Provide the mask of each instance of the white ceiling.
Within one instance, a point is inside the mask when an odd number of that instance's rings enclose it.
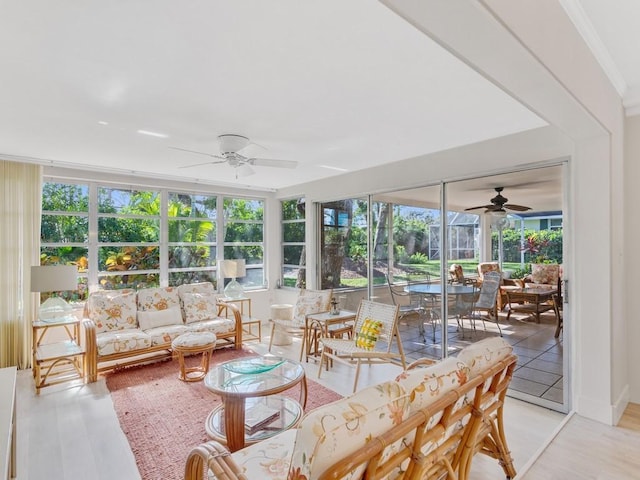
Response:
[[[261,1],[193,0],[185,3],[166,0],[52,2],[47,0],[3,1],[0,19],[0,157],[158,178],[180,179],[261,189],[276,189],[544,126],[544,122],[378,2],[367,0],[301,2],[297,0]],[[632,92],[640,80],[640,65],[631,58],[638,49],[629,49],[625,36],[638,31],[629,16],[638,10],[637,0],[615,0],[624,7],[612,12],[600,0],[562,1],[584,7],[585,17],[595,16],[593,25]],[[188,166],[216,159],[168,148],[173,146],[213,154],[218,153],[217,136],[226,133],[242,134],[256,142],[241,152],[249,156],[298,161],[296,170],[254,166],[255,175],[237,178],[234,169],[227,165]],[[140,130],[164,134],[165,138],[140,134]]]

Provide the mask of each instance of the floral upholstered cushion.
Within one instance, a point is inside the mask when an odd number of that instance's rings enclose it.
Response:
[[[454,282],[463,283],[465,279],[462,265],[458,264],[452,264],[450,267],[449,271],[451,275]]]
[[[152,341],[150,337],[139,329],[122,329],[105,332],[97,336],[96,344],[98,356],[102,356],[139,350],[148,348],[152,346]]]
[[[394,381],[390,381],[363,389],[348,397],[315,409],[303,417],[299,426],[289,472],[289,478],[302,479],[316,478],[329,467],[340,460],[346,458],[370,439],[380,435],[401,422],[408,416],[408,397],[401,385]],[[360,478],[362,467],[358,467],[346,478]]]
[[[396,379],[409,394],[410,404],[410,411],[416,411],[431,403],[445,393],[465,383],[468,379],[469,373],[469,369],[466,364],[455,357],[449,357],[441,361],[436,363],[426,368],[417,368],[403,372]]]
[[[368,318],[366,318],[363,323],[359,332],[357,332],[355,342],[357,347],[367,350],[373,350],[382,330],[383,326],[382,322]]]
[[[330,290],[315,291],[311,290],[301,290],[295,305],[293,315],[293,320],[295,323],[304,324],[306,315],[327,311],[329,310],[329,308],[332,291]]]
[[[532,264],[532,269],[531,278],[534,283],[539,284],[545,284],[550,285],[555,287],[557,285],[560,274],[560,266],[557,264]]]
[[[513,347],[501,337],[492,337],[474,343],[462,349],[458,354],[456,358],[460,361],[465,363],[469,368],[469,378],[472,378],[489,366],[511,354]]]
[[[188,331],[193,332],[212,332],[219,335],[234,332],[236,328],[235,320],[233,318],[215,317],[213,319],[205,320],[197,322],[193,322],[186,325]]]
[[[297,429],[291,429],[264,440],[246,447],[232,454],[233,458],[247,478],[252,479],[279,480],[287,480],[291,461],[291,457],[296,439]]]
[[[175,307],[180,308],[180,305],[177,287],[158,287],[156,288],[148,288],[138,290],[137,297],[137,305],[138,311],[148,311],[163,310]]]
[[[178,325],[166,325],[161,327],[151,328],[143,332],[149,336],[153,345],[168,345],[177,337],[189,331],[188,327],[181,323]]]
[[[482,279],[484,275],[485,274],[492,271],[495,271],[500,273],[500,267],[498,263],[496,262],[482,262],[478,264],[478,271],[480,279]]]
[[[184,314],[184,319],[187,324],[197,322],[214,319],[217,315],[216,296],[212,293],[183,293],[181,296]]]
[[[111,331],[138,328],[136,302],[136,292],[132,290],[104,290],[93,292],[89,297],[85,305],[84,317],[90,319],[95,323],[97,332],[99,333]]]
[[[213,294],[215,291],[212,282],[200,282],[198,283],[184,284],[177,287],[180,298],[182,298],[184,293],[202,293],[204,294],[209,293]]]

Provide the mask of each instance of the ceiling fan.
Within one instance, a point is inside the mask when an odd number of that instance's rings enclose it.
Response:
[[[505,187],[494,187],[497,194],[496,196],[490,199],[491,204],[466,208],[465,211],[469,211],[477,209],[484,208],[486,213],[498,214],[502,214],[506,215],[506,210],[520,211],[521,212],[531,210],[531,207],[507,203],[508,199],[501,194],[504,188]]]
[[[169,147],[173,149],[212,157],[219,160],[178,167],[181,168],[188,168],[211,164],[218,164],[227,163],[236,169],[236,179],[239,175],[243,177],[256,173],[251,166],[261,166],[283,168],[294,168],[298,165],[296,161],[248,157],[243,155],[238,152],[247,147],[251,143],[248,137],[234,134],[225,134],[218,136],[220,154],[214,154],[202,152],[176,147]]]

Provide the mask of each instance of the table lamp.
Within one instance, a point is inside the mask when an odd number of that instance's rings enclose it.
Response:
[[[73,291],[77,290],[78,286],[78,274],[77,267],[73,265],[50,265],[46,266],[31,266],[31,292],[50,292]],[[39,318],[42,321],[53,321],[58,318],[71,314],[73,308],[61,297],[53,295],[40,305]]]
[[[236,278],[243,278],[246,274],[245,259],[238,259],[234,260],[222,260],[222,272],[224,278],[233,278],[226,286],[224,290],[225,297],[232,299],[238,299],[244,297],[244,291],[242,285],[236,281]]]

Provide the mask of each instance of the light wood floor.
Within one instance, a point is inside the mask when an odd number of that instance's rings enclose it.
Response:
[[[18,431],[18,479],[79,480],[140,480],[129,445],[119,426],[108,391],[103,380],[87,385],[62,385],[43,389],[40,395],[36,396],[30,371],[20,371],[17,397]],[[517,469],[523,473],[517,477],[527,479],[627,479],[640,478],[638,471],[640,444],[640,407],[627,415],[620,427],[609,427],[574,415],[529,470],[525,472],[529,461],[540,452],[565,418],[563,414],[513,399],[508,399],[505,409],[506,433]],[[335,365],[331,372],[323,374],[320,383],[344,395],[350,394],[354,371],[345,365]],[[471,480],[503,478],[501,469],[495,460],[477,454],[471,472]],[[399,371],[398,366],[363,367],[359,384],[360,388],[395,376]],[[298,359],[299,343],[274,348],[272,353]],[[306,364],[308,378],[317,380],[317,365],[313,362]],[[247,345],[259,353],[266,353],[266,345],[253,342]],[[636,430],[628,430],[630,424]]]

